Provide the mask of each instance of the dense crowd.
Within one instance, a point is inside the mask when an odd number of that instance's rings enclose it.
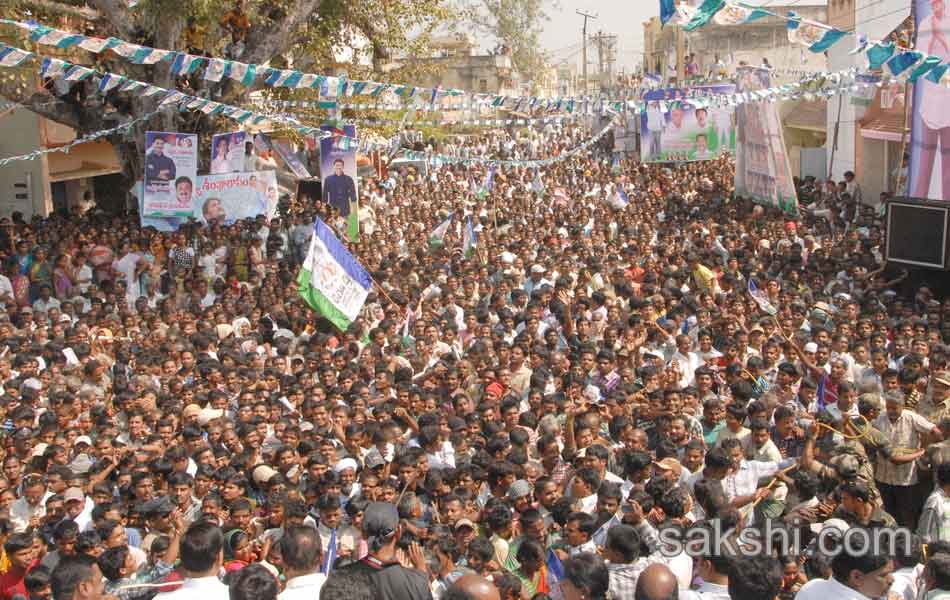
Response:
[[[804,210],[794,218],[734,198],[732,158],[665,166],[612,159],[608,137],[581,154],[542,168],[495,169],[472,165],[407,165],[360,185],[361,241],[346,244],[375,280],[359,320],[341,332],[302,302],[295,283],[316,215],[345,234],[346,222],[328,208],[300,198],[284,202],[279,217],[163,233],[139,226],[135,215],[0,219],[0,301],[2,460],[0,467],[0,599],[208,599],[506,599],[874,599],[915,600],[950,593],[950,445],[949,299],[941,303],[928,288],[899,290],[906,273],[882,262],[882,227],[853,182],[799,182]],[[569,124],[444,140],[440,149],[459,155],[525,159],[561,156],[592,135],[590,128]],[[463,229],[470,217],[477,237],[474,253],[463,253]],[[875,539],[890,532],[892,544],[846,544],[860,535]],[[429,234],[449,218],[448,232],[436,241]]]

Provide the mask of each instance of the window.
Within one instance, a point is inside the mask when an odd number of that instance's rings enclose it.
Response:
[[[489,92],[488,91],[488,84],[487,79],[480,79],[479,84],[479,91],[483,93]]]

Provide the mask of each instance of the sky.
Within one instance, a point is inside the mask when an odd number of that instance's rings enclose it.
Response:
[[[595,34],[600,30],[618,36],[617,71],[625,67],[628,72],[638,67],[642,63],[643,40],[642,22],[659,14],[659,2],[655,0],[557,0],[548,10],[550,20],[545,24],[541,39],[545,49],[551,52],[554,64],[566,60],[581,67],[581,30],[584,19],[574,11],[579,10],[597,15],[597,19],[588,20],[588,35]],[[596,50],[588,42],[588,59],[592,69],[596,69]]]

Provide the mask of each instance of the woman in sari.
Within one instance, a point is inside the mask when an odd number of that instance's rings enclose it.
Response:
[[[69,257],[65,254],[61,254],[57,256],[53,273],[53,278],[55,297],[62,301],[73,297],[73,289],[76,282],[70,262]]]
[[[36,247],[33,252],[34,260],[30,266],[28,275],[30,283],[29,294],[31,302],[35,301],[39,296],[40,287],[45,284],[53,288],[53,269],[47,259],[46,249],[42,247]]]
[[[250,241],[243,236],[237,237],[234,244],[231,248],[232,252],[229,255],[231,266],[229,274],[241,282],[247,281],[249,274],[250,262],[248,246]]]

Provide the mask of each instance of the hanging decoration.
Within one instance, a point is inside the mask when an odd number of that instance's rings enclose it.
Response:
[[[440,98],[465,97],[487,102],[494,106],[518,110],[542,108],[546,110],[568,110],[577,102],[593,101],[614,104],[626,101],[626,97],[609,99],[601,96],[574,98],[521,97],[487,93],[476,93],[437,85],[433,88],[401,84],[394,84],[365,80],[350,80],[346,77],[306,73],[292,69],[279,69],[222,58],[199,56],[177,51],[160,49],[136,44],[112,37],[104,39],[52,28],[33,21],[18,21],[0,18],[0,24],[13,26],[29,33],[30,39],[37,44],[52,46],[64,50],[78,47],[96,54],[109,51],[134,64],[151,65],[170,60],[172,72],[179,75],[189,75],[203,68],[203,80],[218,82],[227,77],[247,87],[259,82],[269,87],[316,91],[322,98],[330,99],[358,95],[380,96],[385,92],[406,100],[421,98],[424,103],[435,104]]]
[[[740,25],[768,16],[785,20],[788,32],[788,38],[791,43],[804,46],[814,53],[824,53],[847,35],[857,36],[857,44],[851,54],[865,53],[869,70],[880,70],[885,64],[895,77],[920,64],[925,67],[923,71],[915,71],[909,80],[914,81],[921,76],[927,75],[928,79],[942,77],[945,71],[937,69],[945,63],[943,58],[904,48],[895,56],[896,46],[891,42],[869,40],[865,34],[859,32],[845,31],[823,23],[803,18],[791,11],[783,16],[762,6],[754,6],[737,0],[704,0],[699,7],[690,7],[684,3],[676,7],[676,21],[687,31],[692,31],[707,24],[711,20],[720,25]],[[661,19],[664,23],[673,18],[671,0],[660,0]]]

